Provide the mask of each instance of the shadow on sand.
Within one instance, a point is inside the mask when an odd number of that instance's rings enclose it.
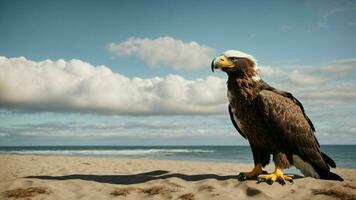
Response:
[[[97,175],[75,174],[63,176],[28,176],[24,178],[32,178],[50,180],[62,180],[79,179],[89,181],[93,181],[102,183],[119,184],[126,185],[144,183],[153,180],[173,178],[179,178],[186,181],[199,181],[207,179],[214,179],[224,181],[222,180],[234,179],[238,180],[238,175],[230,175],[222,176],[214,174],[205,174],[189,175],[178,173],[170,173],[169,171],[159,170],[149,172],[136,174],[126,175]],[[301,176],[293,174],[295,179],[302,178]],[[249,180],[252,181],[257,181],[255,180]]]

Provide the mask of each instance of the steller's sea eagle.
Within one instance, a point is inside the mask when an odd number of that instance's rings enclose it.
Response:
[[[254,57],[243,52],[233,50],[229,50],[212,60],[211,70],[220,69],[228,74],[228,79],[227,84],[228,90],[227,94],[229,102],[228,109],[232,123],[240,134],[249,142],[253,155],[255,166],[251,172],[242,172],[238,175],[240,179],[246,179],[257,178],[258,182],[264,181],[271,182],[277,181],[283,185],[287,181],[293,182],[292,176],[283,175],[283,170],[293,165],[301,171],[306,176],[310,176],[316,178],[342,181],[343,179],[336,174],[330,172],[330,167],[336,168],[335,162],[328,156],[324,153],[320,151],[320,146],[317,139],[314,134],[315,129],[311,121],[306,114],[302,105],[291,93],[277,89],[269,85],[260,78],[257,68],[257,63]],[[263,169],[269,162],[271,153],[273,156],[273,160],[275,164],[275,171],[267,175]]]

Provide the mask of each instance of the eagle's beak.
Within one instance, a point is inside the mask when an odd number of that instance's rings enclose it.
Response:
[[[234,66],[233,64],[226,56],[222,55],[214,59],[213,60],[211,64],[211,69],[214,73],[214,69],[218,69],[225,70]]]
[[[212,60],[211,67],[212,72],[214,72],[214,66],[215,58]]]

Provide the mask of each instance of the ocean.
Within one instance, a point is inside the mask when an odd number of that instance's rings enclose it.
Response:
[[[252,154],[249,146],[28,146],[26,147],[0,147],[0,154],[16,154],[39,155],[53,155],[76,156],[114,157],[121,157],[140,158],[166,160],[181,160],[200,161],[221,162],[244,163],[248,163],[253,164]],[[322,145],[320,149],[336,161],[337,167],[348,168],[356,168],[356,145]]]

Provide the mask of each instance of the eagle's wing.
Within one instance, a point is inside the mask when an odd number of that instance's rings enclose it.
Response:
[[[329,171],[329,167],[324,160],[319,148],[319,144],[314,134],[314,128],[309,119],[305,114],[304,110],[299,101],[298,101],[291,95],[292,98],[267,90],[262,90],[257,97],[257,105],[261,113],[260,114],[265,118],[267,123],[274,128],[276,141],[285,143],[286,148],[290,148],[291,152],[299,156],[302,160],[323,171]]]
[[[231,107],[229,104],[228,109],[229,113],[231,121],[232,121],[232,123],[236,129],[240,134],[240,135],[246,139],[246,135],[242,132],[237,123],[235,120],[234,115],[232,111]]]

